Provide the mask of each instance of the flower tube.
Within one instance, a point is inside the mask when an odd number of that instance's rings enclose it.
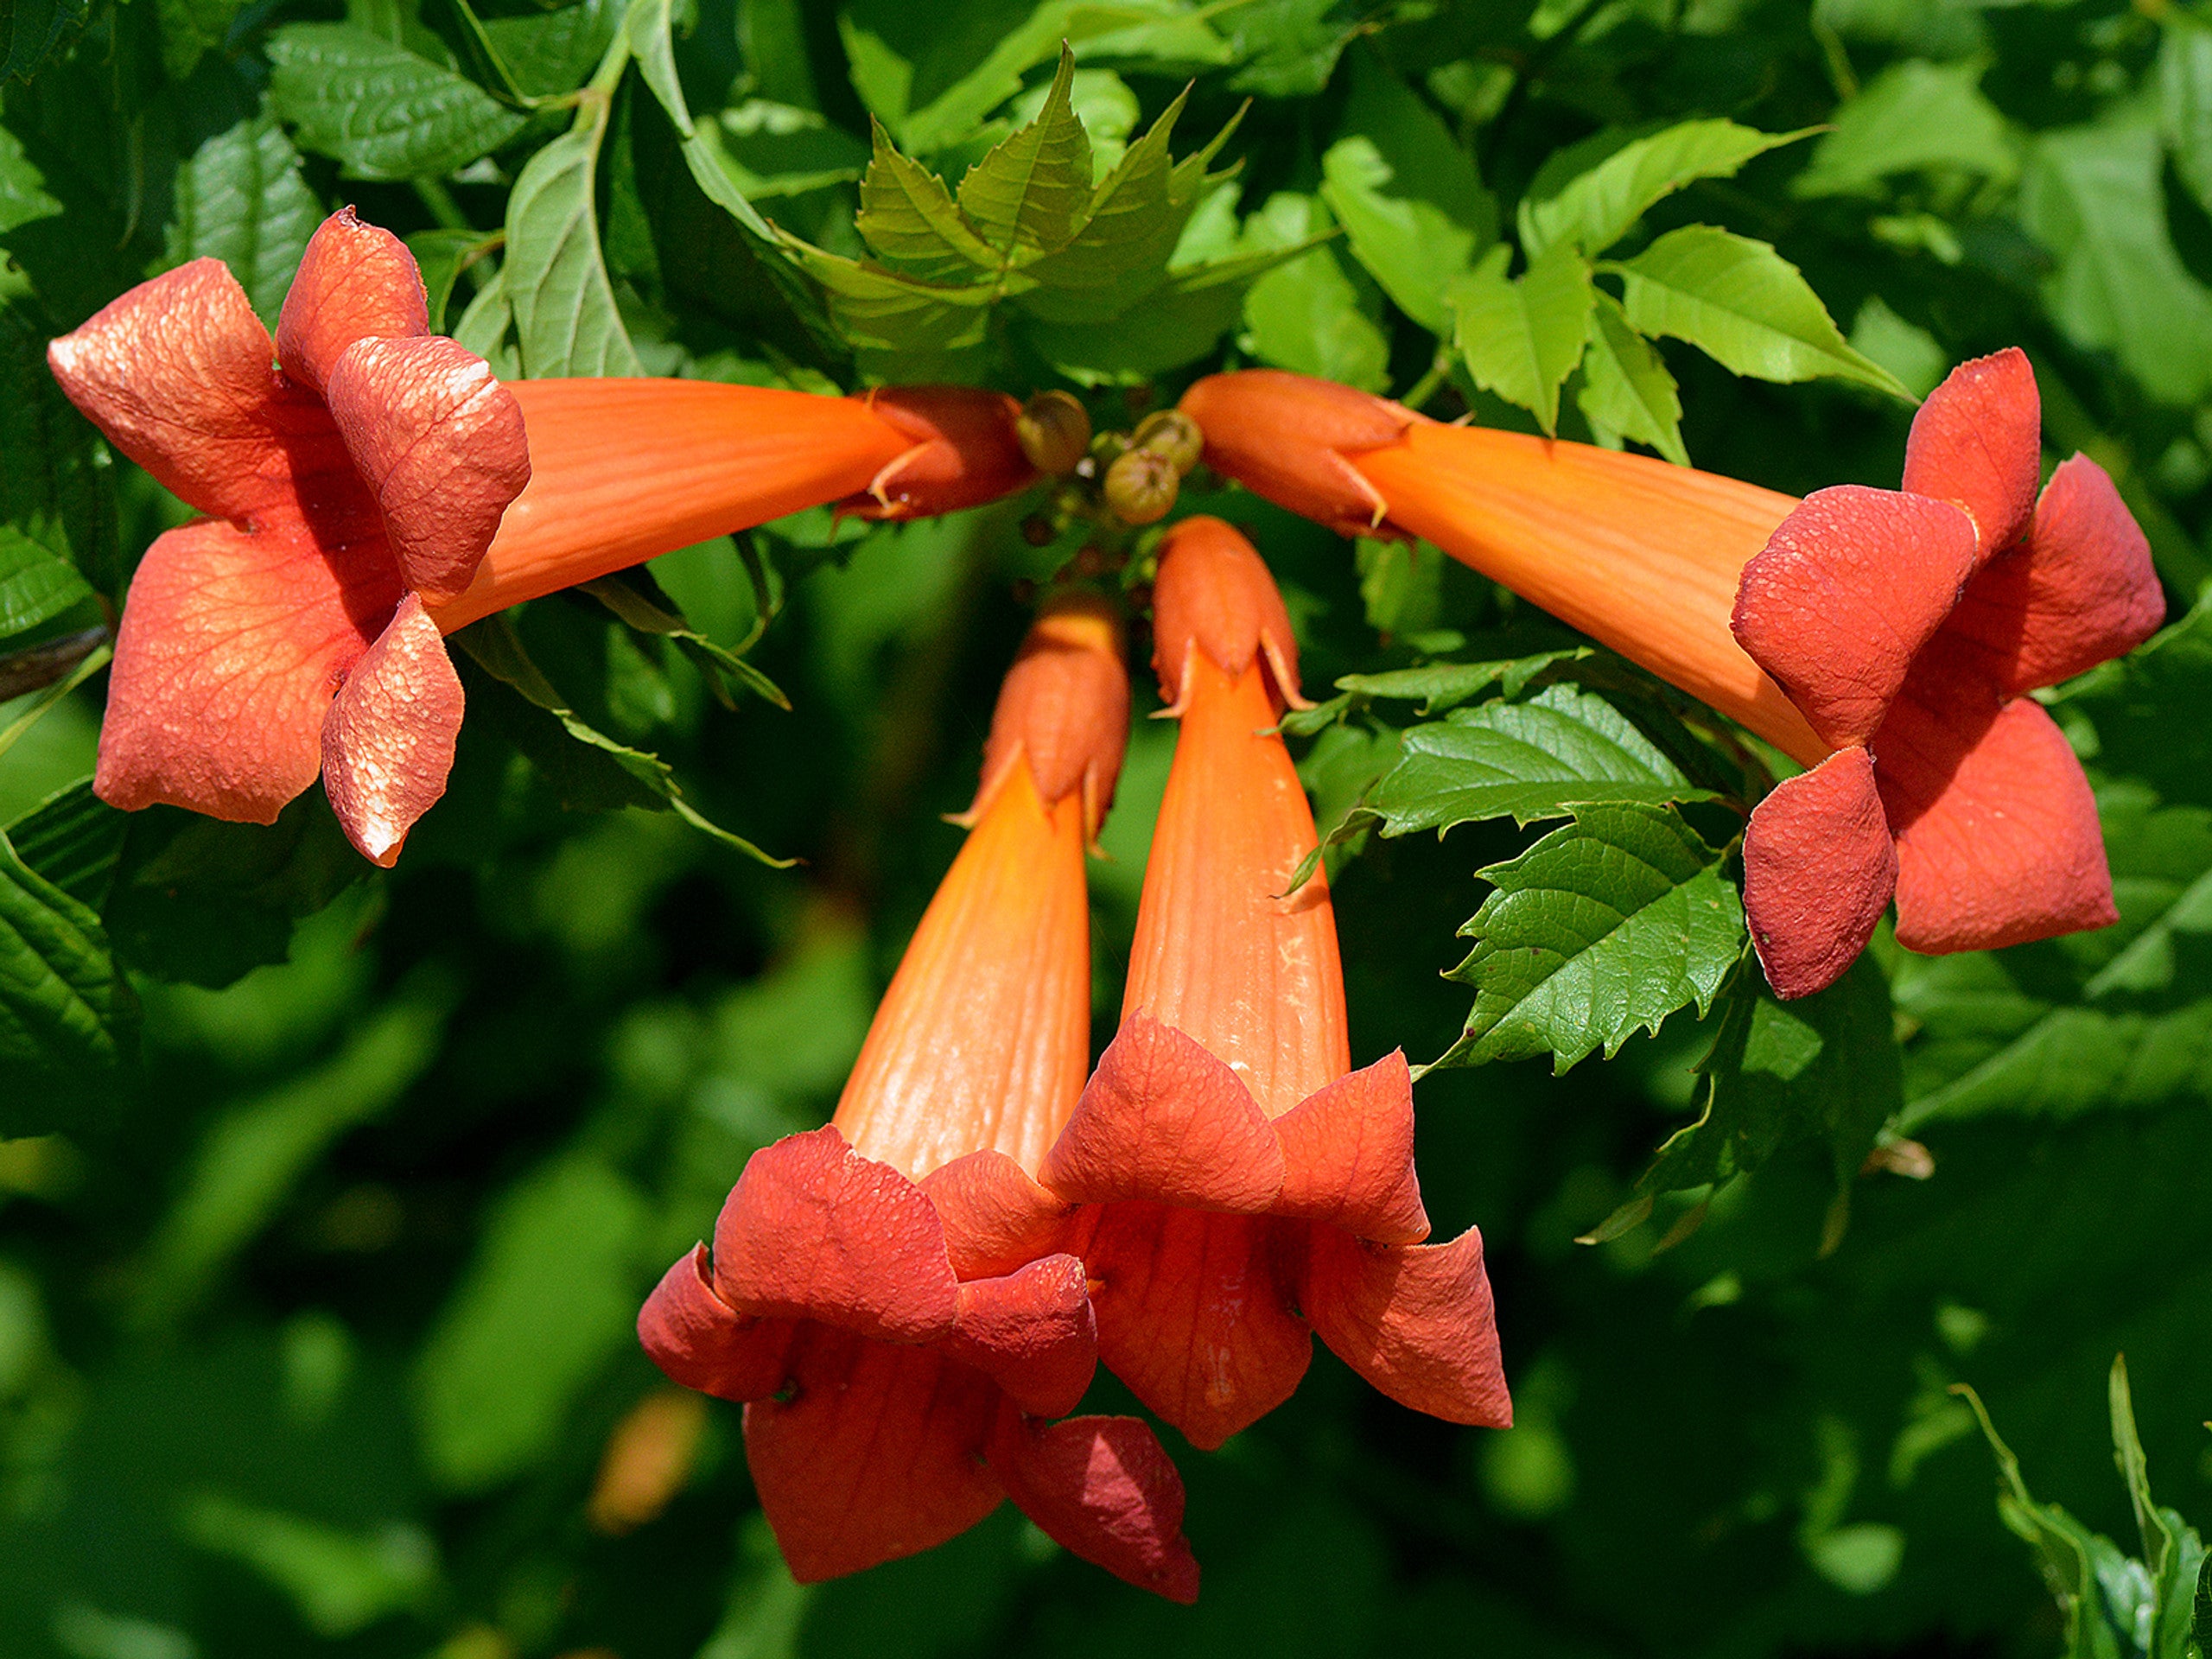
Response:
[[[1745,725],[1808,768],[1758,805],[1746,834],[1745,897],[1755,946],[1777,992],[1802,996],[1833,982],[1857,956],[1894,895],[1901,943],[1926,953],[1989,948],[2108,924],[2116,914],[2093,798],[2069,747],[2030,693],[2134,647],[2158,628],[2165,608],[2145,538],[2104,472],[2084,456],[2063,463],[2038,497],[2039,402],[2026,357],[2014,350],[1961,365],[1929,398],[1914,421],[1901,492],[1840,486],[1798,499],[1641,456],[1472,427],[1446,426],[1354,390],[1271,370],[1211,377],[1193,385],[1181,404],[1206,431],[1208,461],[1272,500],[1347,532],[1421,536]]]
[[[441,636],[494,610],[806,505],[834,500],[869,517],[900,518],[976,505],[1027,482],[1009,397],[963,388],[900,389],[847,398],[676,380],[499,382],[482,359],[429,330],[421,276],[404,244],[344,208],[313,236],[272,340],[226,267],[204,257],[138,285],[48,348],[60,387],[116,446],[205,517],[156,538],[136,572],[118,638],[94,791],[125,810],[162,801],[235,821],[267,823],[321,775],[341,825],[363,855],[387,866],[446,784],[462,713],[463,692]]]
[[[1287,1399],[1305,1371],[1315,1332],[1365,1377],[1402,1403],[1456,1422],[1503,1426],[1510,1417],[1478,1232],[1432,1246],[1414,1169],[1410,1074],[1400,1052],[1353,1072],[1332,911],[1325,877],[1279,898],[1316,840],[1311,812],[1275,726],[1297,690],[1295,645],[1274,584],[1249,543],[1218,519],[1179,522],[1164,542],[1155,592],[1155,665],[1180,732],[1147,862],[1121,1028],[1037,1173],[1043,1190],[1075,1212],[1057,1224],[1090,1270],[1101,1357],[1145,1403],[1208,1449]],[[1015,1185],[1007,1180],[991,1214],[1014,1214]]]
[[[1039,621],[1001,693],[969,837],[928,909],[879,1010],[830,1126],[778,1141],[750,1160],[706,1244],[673,1265],[639,1315],[645,1348],[674,1381],[746,1405],[747,1452],[763,1507],[796,1578],[814,1582],[925,1549],[966,1530],[1009,1497],[1050,1536],[1129,1581],[1181,1602],[1195,1599],[1198,1570],[1181,1535],[1182,1484],[1149,1428],[1129,1418],[1069,1417],[1094,1373],[1096,1340],[1083,1262],[1046,1240],[1058,1208],[1038,1194],[1041,1225],[1018,1239],[975,1196],[996,1190],[1036,1192],[1028,1173],[1072,1112],[1086,1072],[1090,969],[1084,855],[1110,798],[1126,736],[1128,694],[1116,622],[1101,608],[1076,601]]]

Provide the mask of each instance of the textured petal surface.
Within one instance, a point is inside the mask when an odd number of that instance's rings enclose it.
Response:
[[[327,711],[321,733],[321,763],[327,794],[341,825],[358,850],[381,866],[393,865],[413,824],[444,794],[465,707],[462,688],[440,634],[414,594],[403,599],[391,623],[350,671]]]
[[[1022,1512],[1065,1548],[1141,1588],[1187,1605],[1197,1599],[1200,1568],[1181,1532],[1185,1498],[1180,1476],[1147,1425],[1127,1417],[1084,1417],[1051,1425],[1027,1423],[1010,1412],[1003,1414],[989,1446],[990,1465]]]
[[[391,580],[346,582],[301,525],[275,525],[254,534],[223,522],[202,521],[165,533],[149,549],[134,577],[118,634],[95,785],[100,798],[129,810],[162,801],[232,820],[265,823],[313,782],[321,764],[321,731],[335,684],[382,630],[400,597]]]
[[[1092,1213],[1093,1231],[1081,1250],[1090,1275],[1101,1358],[1152,1410],[1209,1451],[1291,1396],[1311,1361],[1311,1337],[1306,1322],[1289,1311],[1279,1279],[1277,1232],[1297,1225],[1260,1217],[1221,1215],[1151,1204],[1122,1202]]]
[[[367,338],[400,338],[424,335],[429,328],[426,296],[416,261],[400,239],[387,231],[363,223],[348,206],[329,215],[311,238],[280,314],[276,340],[277,358],[288,376],[317,392],[324,391],[341,355],[356,341]]]
[[[1273,1213],[1332,1224],[1360,1237],[1393,1243],[1418,1243],[1429,1230],[1414,1167],[1414,1123],[1409,1070],[1401,1050],[1329,1085],[1274,1122],[1282,1148],[1287,1178]]]
[[[972,821],[1002,787],[1018,759],[1027,761],[1038,797],[1047,807],[1076,792],[1084,805],[1085,833],[1094,839],[1116,788],[1128,738],[1130,697],[1118,615],[1096,595],[1071,594],[1058,599],[1032,627],[1004,681],[994,710],[976,799],[968,816]]]
[[[1064,1199],[1084,1204],[1137,1198],[1200,1208],[1256,1215],[1274,1205],[1284,1180],[1283,1160],[1274,1131],[1236,1072],[1191,1038],[1138,1013],[1127,1019],[1103,1056],[1070,1121],[1039,1167],[1039,1182]]]
[[[250,517],[289,497],[292,479],[348,469],[342,448],[325,411],[307,391],[288,385],[274,371],[270,338],[237,281],[220,260],[202,257],[134,288],[48,347],[48,361],[63,391],[118,447],[192,506],[220,518]]]
[[[867,1337],[902,1343],[930,1342],[950,1336],[957,1312],[957,1288],[936,1212],[919,1190],[896,1170],[854,1153],[834,1126],[785,1137],[752,1156],[717,1222],[714,1249],[715,1286],[724,1300],[741,1313],[819,1319]]]
[[[1096,1332],[1084,1264],[1072,1255],[1057,1254],[1006,1275],[969,1281],[960,1285],[957,1329],[942,1350],[945,1356],[990,1376],[1022,1411],[1040,1416],[1059,1416],[1075,1408],[1091,1380],[1096,1363]]]
[[[1205,432],[1206,464],[1273,502],[1348,534],[1371,534],[1383,520],[1385,499],[1346,458],[1395,443],[1420,417],[1400,406],[1335,383],[1278,370],[1258,369],[1206,377],[1188,388],[1178,405]]]
[[[1020,405],[1003,393],[969,387],[917,386],[878,388],[855,400],[906,439],[908,447],[882,467],[844,507],[863,518],[896,520],[937,515],[988,503],[1025,486],[1037,476],[1020,446],[1017,428]]]
[[[747,1457],[761,1504],[793,1576],[803,1583],[821,1581],[919,1552],[954,1537],[988,1516],[1005,1495],[982,1456],[1002,1399],[989,1380],[926,1349],[893,1347],[811,1324],[803,1327],[792,1349],[791,1396],[748,1404],[744,1416]]]
[[[1448,1244],[1392,1247],[1364,1243],[1331,1227],[1310,1227],[1302,1306],[1315,1331],[1333,1351],[1382,1392],[1414,1409],[1454,1422],[1495,1427],[1510,1427],[1511,1413],[1479,1234],[1472,1228]]]
[[[963,1280],[1004,1274],[1063,1249],[1072,1207],[1040,1186],[1010,1155],[988,1148],[956,1160],[931,1172],[919,1185],[939,1214],[955,1274]]]
[[[638,1325],[639,1341],[649,1357],[674,1382],[726,1399],[741,1402],[767,1398],[783,1388],[790,1348],[799,1325],[796,1321],[753,1319],[736,1314],[713,1293],[709,1254],[702,1244],[672,1265],[639,1312]]]
[[[339,357],[328,377],[327,404],[349,453],[384,515],[390,545],[408,583],[434,604],[466,590],[507,508],[530,480],[530,461],[521,410],[484,360],[448,338],[360,339]]]
[[[1753,942],[1770,985],[1784,998],[1807,995],[1835,982],[1863,950],[1897,886],[1897,855],[1877,787],[1873,759],[1866,749],[1855,747],[1841,750],[1815,769],[1783,781],[1752,811],[1744,842],[1744,898]]]
[[[2030,698],[2011,700],[1985,722],[1964,716],[1954,701],[1937,701],[1933,709],[1911,696],[1901,700],[1875,745],[1881,793],[1898,844],[1897,938],[1907,948],[1929,954],[1994,948],[2111,924],[2116,914],[2094,798],[2069,745],[2049,715]]]
[[[2145,537],[2105,470],[2078,454],[2058,467],[2037,502],[2026,543],[1987,563],[1973,579],[1944,630],[1947,641],[1974,654],[1981,670],[2007,694],[2016,694],[2057,683],[2133,648],[2154,633],[2165,617],[2165,602]]]
[[[1929,396],[1915,416],[1906,451],[1903,482],[1904,491],[1956,505],[1974,518],[1979,532],[1979,556],[1985,561],[2013,544],[2027,531],[2040,474],[2040,405],[2034,373],[2024,352],[2010,349],[1961,365]]]
[[[1973,522],[1958,507],[1925,498],[1851,485],[1815,492],[1783,521],[1764,549],[1744,569],[1731,626],[1744,649],[1783,687],[1822,741],[1837,749],[1866,741],[1878,726],[1920,652],[1949,613],[1974,567],[1976,545]]]
[[[1235,529],[1216,518],[1197,517],[1179,521],[1162,542],[1154,597],[1154,668],[1171,714],[1185,713],[1190,690],[1189,671],[1192,652],[1202,652],[1232,682],[1238,680],[1255,660],[1264,655],[1271,672],[1274,693],[1287,702],[1300,704],[1296,646],[1291,621],[1274,582],[1255,549]]]

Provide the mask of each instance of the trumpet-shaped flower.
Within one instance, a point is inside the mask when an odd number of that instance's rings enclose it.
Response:
[[[648,1353],[677,1382],[746,1403],[745,1443],[762,1505],[797,1578],[820,1580],[931,1547],[971,1527],[1007,1497],[1065,1547],[1140,1586],[1185,1602],[1195,1598],[1198,1571],[1180,1534],[1180,1479],[1149,1430],[1131,1418],[1070,1417],[1096,1368],[1096,1333],[1083,1262],[1034,1237],[1016,1239],[979,1196],[1035,1191],[1028,1173],[1074,1108],[1086,1071],[1090,969],[1084,853],[1111,794],[1126,734],[1128,690],[1115,623],[1099,610],[1076,607],[1046,615],[1033,632],[1001,695],[969,838],[925,914],[876,1016],[830,1126],[779,1141],[753,1157],[722,1210],[712,1243],[674,1264],[639,1316]]]
[[[1279,898],[1316,840],[1311,812],[1275,726],[1297,690],[1295,646],[1280,597],[1255,551],[1226,524],[1198,518],[1176,524],[1163,545],[1155,593],[1156,667],[1180,733],[1147,863],[1120,1031],[1036,1173],[1043,1192],[1074,1213],[1058,1218],[1007,1175],[986,1203],[971,1185],[962,1198],[1014,1236],[1046,1224],[1089,1268],[1101,1357],[1147,1404],[1203,1447],[1212,1447],[1289,1396],[1309,1363],[1314,1332],[1380,1389],[1409,1406],[1458,1422],[1503,1425],[1510,1416],[1478,1232],[1433,1246],[1414,1171],[1410,1076],[1401,1053],[1353,1072],[1332,909],[1325,878]]]
[[[233,820],[265,823],[321,775],[341,824],[365,855],[391,864],[413,824],[443,791],[462,714],[462,691],[441,636],[489,612],[712,536],[825,500],[894,518],[974,504],[1027,482],[1010,398],[953,388],[887,391],[853,399],[671,380],[499,383],[482,359],[428,331],[425,292],[405,245],[342,209],[317,230],[285,302],[273,342],[226,268],[204,257],[137,286],[48,349],[60,386],[122,451],[206,517],[158,537],[135,575],[118,640],[94,789],[125,810],[164,801]]]
[[[1912,427],[1903,492],[1840,486],[1798,500],[1734,480],[1586,446],[1439,423],[1350,388],[1266,370],[1202,379],[1182,404],[1206,431],[1208,461],[1268,499],[1346,531],[1419,535],[1744,724],[1809,769],[1778,786],[1755,810],[1745,839],[1745,903],[1762,964],[1778,992],[1799,996],[1828,985],[1850,964],[1894,895],[1902,943],[1929,953],[1993,947],[2109,923],[2114,911],[2093,798],[2063,736],[2028,693],[2133,647],[2158,627],[2164,608],[2145,541],[2105,473],[2084,456],[2064,462],[2038,498],[2039,409],[2031,369],[2017,350],[1962,365],[1929,397]]]

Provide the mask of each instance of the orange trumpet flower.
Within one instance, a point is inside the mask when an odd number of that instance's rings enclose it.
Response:
[[[345,208],[315,233],[271,339],[226,266],[204,257],[137,286],[49,347],[49,365],[65,393],[119,448],[206,517],[160,537],[139,563],[118,632],[94,790],[125,810],[163,801],[232,820],[267,823],[321,774],[340,822],[363,855],[391,864],[415,821],[443,792],[462,712],[462,691],[441,635],[499,608],[805,505],[835,500],[871,517],[899,518],[977,504],[1027,482],[1010,398],[963,389],[914,389],[846,398],[690,382],[585,380],[502,385],[480,358],[427,329],[427,300],[413,258],[395,236],[361,222]]]
[[[1198,1570],[1181,1535],[1182,1484],[1150,1430],[1132,1418],[1069,1417],[1096,1369],[1096,1334],[1083,1262],[1070,1254],[1028,1247],[969,1198],[1002,1182],[1033,1190],[1027,1173],[1073,1110],[1087,1067],[1090,968],[1084,853],[1109,800],[1126,735],[1128,691],[1116,625],[1103,610],[1077,603],[1039,620],[1001,694],[969,838],[928,909],[888,990],[830,1126],[780,1141],[753,1157],[720,1215],[713,1243],[675,1263],[640,1314],[639,1334],[651,1357],[677,1382],[744,1402],[747,1451],[763,1507],[796,1578],[817,1581],[922,1550],[965,1531],[1008,1497],[1052,1538],[1128,1581],[1182,1602],[1196,1598]]]
[[[960,1200],[1011,1238],[1046,1236],[1082,1255],[1091,1277],[1100,1357],[1149,1406],[1202,1447],[1211,1448],[1288,1397],[1308,1365],[1314,1333],[1394,1399],[1452,1421],[1503,1426],[1510,1416],[1478,1231],[1433,1247],[1413,1166],[1411,1079],[1402,1053],[1351,1071],[1338,942],[1325,878],[1278,898],[1316,840],[1311,812],[1274,725],[1297,692],[1295,645],[1275,587],[1250,544],[1221,521],[1198,518],[1176,524],[1163,544],[1155,594],[1155,668],[1181,729],[1147,869],[1121,1028],[1031,1185],[1005,1169],[967,1171]]]
[[[2050,719],[2025,695],[2133,647],[2158,626],[2164,607],[2145,539],[2101,467],[2076,455],[2037,497],[2040,412],[2031,369],[2016,350],[1961,366],[1926,402],[1913,424],[1902,492],[1841,486],[1798,499],[1644,457],[1478,428],[1446,426],[1350,388],[1268,370],[1211,377],[1192,386],[1181,406],[1206,430],[1206,460],[1270,499],[1345,531],[1421,536],[1745,725],[1811,770],[1781,785],[1754,811],[1745,836],[1745,902],[1756,948],[1777,992],[1802,996],[1833,982],[1858,955],[1894,894],[1901,943],[1927,953],[1989,948],[2108,924],[2115,914],[2094,804],[2079,766]]]

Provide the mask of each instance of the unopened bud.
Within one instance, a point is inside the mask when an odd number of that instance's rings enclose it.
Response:
[[[1181,476],[1170,458],[1152,448],[1131,448],[1114,461],[1106,472],[1103,492],[1107,505],[1122,522],[1134,525],[1150,524],[1164,518],[1177,502]]]
[[[1133,440],[1136,447],[1153,450],[1167,457],[1179,474],[1187,474],[1197,464],[1204,449],[1205,435],[1195,421],[1179,410],[1169,409],[1149,414],[1135,429]]]
[[[1054,390],[1033,395],[1023,407],[1017,422],[1017,434],[1023,454],[1039,472],[1058,476],[1071,472],[1088,449],[1091,434],[1090,420],[1081,404],[1067,391]]]

